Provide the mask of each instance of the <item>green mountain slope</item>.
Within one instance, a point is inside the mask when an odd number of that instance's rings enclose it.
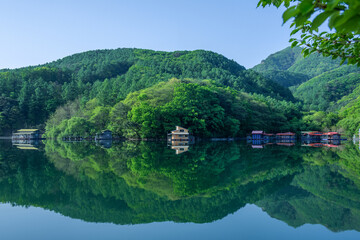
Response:
[[[360,85],[360,71],[358,67],[346,65],[340,65],[340,61],[323,57],[318,54],[313,54],[305,58],[301,57],[301,48],[288,48],[271,55],[260,64],[252,68],[271,80],[291,89],[295,97],[304,103],[304,110],[327,111],[336,111],[355,98],[353,91]],[[352,97],[347,97],[349,95]]]
[[[352,93],[355,88],[360,85],[360,68],[355,66],[351,66],[345,65],[333,70],[329,71],[311,79],[304,83],[294,90],[294,94],[297,98],[303,100],[305,109],[312,110],[322,111],[326,110],[330,107],[333,107],[333,109],[337,109],[336,105],[338,100]]]
[[[300,59],[302,58],[301,55],[301,48],[297,47],[293,48],[289,47],[270,55],[264,60],[259,64],[252,68],[256,71],[259,72],[274,71],[272,70],[284,71],[289,69],[296,62]]]
[[[314,77],[319,75],[323,73],[339,67],[341,61],[323,57],[320,55],[315,53],[305,58],[301,54],[301,48],[297,47],[294,48],[288,47],[276,53],[272,54],[267,58],[257,65],[252,68],[255,71],[262,73],[275,70],[280,71],[287,71],[293,73],[297,73],[306,75],[310,77]]]

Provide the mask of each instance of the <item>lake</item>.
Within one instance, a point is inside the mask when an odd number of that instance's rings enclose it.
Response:
[[[152,142],[86,143],[45,142],[38,145],[12,145],[11,141],[0,141],[0,226],[2,239],[360,239],[360,147],[349,142],[342,145],[295,145],[283,144],[253,145],[242,142],[199,142],[181,149],[173,149],[164,142]]]

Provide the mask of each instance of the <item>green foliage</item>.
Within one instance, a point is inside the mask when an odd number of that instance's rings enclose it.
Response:
[[[338,122],[338,126],[343,128],[350,134],[357,134],[360,128],[360,99],[358,96],[358,98],[348,104],[341,109],[339,114],[342,119]]]
[[[13,129],[20,125],[21,123],[22,117],[19,110],[17,101],[7,97],[0,97],[0,130],[0,134],[8,134],[10,133],[5,130],[9,129]]]
[[[355,66],[340,66],[340,60],[334,60],[328,57],[324,57],[315,53],[305,58],[300,55],[301,49],[297,47],[293,48],[288,48],[271,55],[260,64],[252,68],[266,77],[291,89],[295,97],[303,102],[303,110],[308,111],[324,111],[333,112],[337,111],[348,103],[357,98],[360,87],[359,68]]]
[[[11,71],[11,70],[0,73],[0,91],[3,97],[10,99],[13,105],[13,109],[17,109],[18,117],[24,122],[13,125],[9,121],[7,126],[2,126],[1,131],[10,131],[19,126],[33,126],[41,124],[47,119],[50,113],[54,111],[60,104],[64,103],[61,93],[62,85],[69,81],[70,76],[69,72],[59,70],[55,68],[45,67],[38,67],[34,68],[25,68]]]
[[[359,36],[360,32],[360,3],[356,0],[324,0],[320,1],[314,0],[260,0],[257,6],[275,5],[277,8],[283,4],[287,9],[283,14],[283,19],[284,23],[293,18],[291,26],[295,28],[290,35],[294,35],[300,31],[302,33],[299,40],[294,38],[290,39],[292,46],[304,46],[303,53],[306,56],[314,52],[320,53],[324,56],[331,56],[333,59],[338,58],[342,58],[342,63],[346,61],[350,64],[356,64],[360,66],[360,40]],[[326,32],[318,33],[318,29],[324,22],[328,22],[328,27],[336,32]]]
[[[285,87],[288,87],[297,86],[309,80],[310,78],[309,76],[304,74],[291,72],[289,71],[285,71],[269,70],[271,71],[262,72],[262,76],[263,75],[269,79]]]
[[[331,109],[338,110],[337,102],[346,96],[352,93],[360,84],[360,69],[356,67],[352,66],[343,66],[336,69],[325,73],[313,78],[299,86],[294,92],[295,96],[303,101],[305,110],[322,110],[322,111]]]
[[[315,77],[324,73],[340,67],[340,60],[332,59],[329,57],[324,57],[319,54],[315,53],[305,58],[301,54],[302,49],[299,47],[293,47],[295,48],[288,47],[269,56],[259,64],[252,69],[262,74],[269,72],[280,72],[285,71],[285,73],[294,74],[298,74],[305,75],[311,78]],[[291,81],[291,79],[288,80]]]
[[[340,117],[335,113],[326,113],[321,111],[319,112],[312,111],[304,115],[304,116],[302,120],[305,127],[304,129],[310,129],[316,131],[323,131],[336,130],[335,126],[340,119]]]
[[[254,128],[272,131],[289,130],[299,130],[296,121],[301,118],[298,104],[286,101],[282,101],[256,94],[252,95],[239,92],[211,81],[181,80],[173,79],[167,82],[160,83],[152,87],[131,93],[122,101],[111,107],[102,106],[97,99],[90,100],[82,109],[73,116],[69,115],[67,119],[74,117],[80,117],[91,123],[95,130],[99,131],[107,128],[113,130],[114,134],[131,138],[165,138],[168,132],[178,125],[188,128],[197,137],[222,137],[243,136]],[[65,114],[56,113],[49,120],[46,127],[48,136],[56,137],[63,136],[67,125],[63,124],[57,125]],[[85,135],[91,135],[90,131]],[[71,131],[66,132],[71,135]]]

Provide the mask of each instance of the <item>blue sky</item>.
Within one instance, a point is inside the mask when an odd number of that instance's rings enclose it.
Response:
[[[259,63],[270,54],[289,46],[288,40],[290,32],[289,25],[282,26],[282,21],[281,17],[283,10],[274,7],[256,8],[257,0],[224,0],[220,1],[206,0],[184,0],[180,1],[150,0],[113,1],[109,0],[61,0],[44,1],[40,0],[0,0],[0,28],[2,33],[0,37],[0,68],[13,68],[46,63],[72,54],[89,50],[102,49],[112,49],[122,47],[139,48],[168,51],[204,49],[216,52],[236,61],[245,67],[249,68]]]

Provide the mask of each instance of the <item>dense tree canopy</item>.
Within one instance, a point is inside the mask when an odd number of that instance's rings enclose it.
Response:
[[[123,100],[110,107],[103,105],[100,100],[96,98],[89,101],[83,108],[71,115],[60,114],[64,111],[61,107],[48,121],[46,127],[48,137],[54,138],[69,135],[76,135],[83,131],[81,136],[89,136],[94,135],[94,131],[100,131],[107,128],[113,131],[117,135],[134,138],[164,138],[168,132],[178,125],[188,128],[197,137],[222,137],[243,136],[254,128],[260,128],[270,131],[277,131],[289,129],[298,130],[296,119],[302,118],[298,105],[291,102],[278,100],[260,95],[251,95],[237,91],[211,81],[198,81],[189,79],[185,80],[172,79],[168,82],[162,82],[152,87],[131,93]],[[75,127],[80,119],[84,127]]]

